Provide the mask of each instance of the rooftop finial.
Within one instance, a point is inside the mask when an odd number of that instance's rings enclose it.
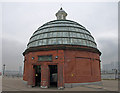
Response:
[[[62,7],[62,2],[60,5],[61,9]]]
[[[65,20],[67,15],[67,14],[62,8],[61,6],[60,10],[56,13],[57,20]]]

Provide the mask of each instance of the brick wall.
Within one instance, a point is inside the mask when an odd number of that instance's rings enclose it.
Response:
[[[28,81],[28,84],[34,85],[35,80],[34,76],[34,72],[36,72],[31,70],[33,70],[32,66],[35,65],[52,65],[58,65],[58,86],[64,86],[64,83],[75,83],[92,82],[99,81],[101,80],[100,71],[100,61],[99,54],[85,51],[77,50],[49,50],[51,51],[47,51],[29,52],[29,53],[25,55],[24,67],[24,71],[23,80]],[[38,62],[38,56],[42,56],[40,55],[52,55],[52,62]],[[41,76],[43,80],[44,80],[43,76]],[[56,57],[56,56],[58,56],[57,60]],[[34,57],[34,59],[31,58]],[[43,72],[45,73],[44,70]],[[49,85],[49,82],[48,83]]]

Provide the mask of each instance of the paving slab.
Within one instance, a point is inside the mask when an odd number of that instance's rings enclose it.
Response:
[[[77,87],[69,88],[64,88],[63,90],[59,90],[55,87],[50,88],[46,89],[42,89],[39,87],[35,87],[31,88],[26,85],[22,79],[23,78],[19,78],[15,77],[14,78],[10,77],[3,77],[2,80],[2,91],[118,91],[118,80],[102,80],[102,83],[104,84],[100,85],[81,85]]]

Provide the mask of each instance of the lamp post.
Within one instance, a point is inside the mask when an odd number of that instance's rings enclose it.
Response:
[[[7,65],[3,64],[3,77],[5,73],[5,66]]]
[[[115,81],[116,79],[117,73],[117,69],[111,69],[114,71],[115,75]]]

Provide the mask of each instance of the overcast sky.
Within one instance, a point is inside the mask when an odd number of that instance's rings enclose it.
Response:
[[[60,9],[61,5],[62,4],[58,2],[54,3],[14,3],[10,2],[12,3],[3,3],[1,9],[2,7],[2,48],[2,60],[3,64],[6,64],[6,69],[9,70],[18,70],[19,66],[23,66],[23,56],[22,54],[26,48],[29,39],[35,30],[39,27],[45,23],[56,19],[55,13]],[[62,5],[63,9],[68,13],[67,19],[75,21],[86,27],[91,33],[93,37],[94,37],[97,44],[98,48],[102,53],[101,58],[101,64],[105,64],[113,62],[117,62],[118,56],[118,12],[118,3],[116,2],[102,2],[104,3],[98,2],[92,2],[86,3],[88,2],[83,3],[79,2],[76,3],[72,2],[67,3],[63,2]]]

